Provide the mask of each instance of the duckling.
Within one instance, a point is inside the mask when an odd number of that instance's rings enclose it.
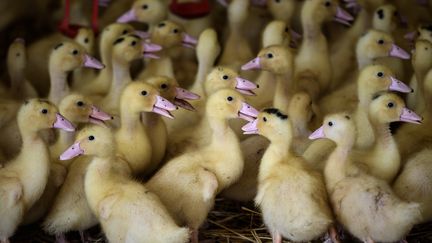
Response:
[[[39,136],[38,132],[44,129],[53,128],[58,128],[70,131],[74,131],[73,125],[58,113],[57,107],[48,101],[36,99],[32,99],[25,102],[21,107],[17,115],[18,125],[22,134],[23,144],[19,154],[4,167],[0,169],[1,201],[5,203],[1,208],[0,213],[1,217],[0,230],[0,238],[1,242],[9,242],[8,238],[13,235],[17,227],[21,222],[25,213],[39,198],[42,194],[48,179],[49,174],[50,160],[48,148],[43,139]]]
[[[255,202],[260,208],[263,214],[263,220],[271,234],[274,242],[282,242],[282,237],[287,238],[292,241],[310,241],[324,234],[330,227],[333,222],[332,214],[328,204],[326,191],[323,179],[319,172],[314,171],[308,168],[302,157],[298,157],[293,153],[291,144],[293,136],[293,129],[287,115],[274,108],[267,108],[262,111],[255,120],[243,127],[246,134],[259,134],[266,137],[270,140],[270,144],[263,156],[259,169],[258,182],[258,192],[255,198]],[[278,204],[281,199],[286,203]]]
[[[354,20],[351,15],[339,7],[337,1],[333,0],[314,0],[310,1],[306,1],[302,9],[301,16],[304,38],[298,54],[295,59],[295,70],[294,77],[297,87],[304,89],[311,95],[314,101],[321,93],[326,91],[330,85],[331,78],[332,76],[328,46],[326,38],[321,30],[323,23],[329,21],[334,20],[343,24],[349,25],[349,21]]]
[[[327,190],[329,194],[335,215],[340,223],[352,234],[356,237],[365,242],[394,242],[402,239],[420,219],[419,204],[406,202],[397,197],[387,183],[368,174],[359,169],[352,161],[349,157],[355,142],[356,130],[354,119],[345,113],[336,113],[338,114],[329,115],[324,119],[323,126],[310,135],[310,139],[324,138],[328,138],[332,140],[337,144],[336,148],[331,154],[327,160],[324,173]]]
[[[198,242],[198,228],[204,221],[208,213],[214,204],[214,199],[217,193],[232,184],[241,176],[243,169],[243,159],[241,153],[238,139],[228,124],[228,119],[243,117],[250,120],[257,116],[256,110],[244,102],[244,98],[234,90],[222,89],[211,95],[207,101],[206,115],[212,131],[209,135],[211,142],[207,145],[194,151],[183,154],[171,160],[154,175],[146,184],[149,190],[157,194],[170,213],[178,224],[188,226],[193,230],[192,238],[192,242]]]
[[[432,189],[430,185],[432,185],[431,172],[432,170],[430,160],[432,154],[430,148],[425,148],[417,153],[413,154],[406,162],[401,172],[393,184],[393,188],[396,194],[405,200],[419,203],[422,216],[422,222],[429,222],[432,218],[432,207],[431,209],[432,201]]]
[[[52,204],[58,191],[66,176],[70,161],[59,161],[58,159],[62,152],[74,141],[75,133],[60,130],[56,143],[49,147],[51,160],[49,177],[44,192],[37,202],[29,209],[24,218],[23,224],[30,224],[36,222],[46,215]],[[74,124],[77,125],[85,123],[91,123],[100,125],[104,125],[104,121],[111,120],[111,116],[92,105],[90,100],[82,95],[78,94],[70,94],[61,101],[59,105],[59,111],[70,121]]]
[[[30,82],[25,78],[26,58],[27,60],[26,53],[25,40],[17,37],[9,47],[7,57],[7,66],[10,79],[10,89],[2,91],[4,96],[8,96],[14,99],[22,100],[28,98],[34,98],[38,97],[37,92]]]
[[[117,146],[117,151],[128,163],[131,169],[134,174],[141,174],[144,172],[149,173],[156,167],[162,159],[165,151],[159,152],[157,147],[159,146],[155,141],[159,142],[157,137],[153,137],[148,133],[154,128],[148,129],[141,121],[141,112],[149,113],[152,112],[156,114],[173,118],[169,111],[175,110],[176,106],[171,103],[167,100],[159,95],[159,91],[154,87],[142,81],[136,81],[127,85],[122,93],[120,101],[120,111],[121,125],[114,135]],[[163,147],[165,148],[166,141],[163,141]],[[162,155],[157,154],[162,152]],[[153,158],[158,155],[158,158]],[[154,155],[152,151],[156,152]]]
[[[425,24],[422,24],[418,26],[416,31],[410,32],[409,32],[403,37],[409,41],[413,42],[415,40],[426,40],[430,42],[432,42],[432,33],[431,35],[432,29],[432,25],[428,24],[424,25]]]
[[[275,75],[276,85],[274,97],[273,102],[273,106],[285,112],[289,103],[290,98],[293,91],[293,56],[291,52],[288,47],[281,45],[274,45],[264,48],[258,53],[257,57],[242,66],[242,70],[252,70],[256,69],[268,71]]]
[[[289,26],[291,26],[291,21],[293,17],[294,13],[296,9],[296,1],[292,0],[280,0],[278,1],[267,1],[267,6],[268,10],[271,14],[275,20],[277,20],[281,21],[285,23]],[[294,34],[294,31],[290,32]]]
[[[113,165],[124,162],[115,157],[116,147],[116,143],[113,135],[109,129],[98,126],[92,126],[84,129],[78,134],[76,141],[71,147],[62,154],[62,159],[70,159],[79,155],[88,155],[92,157],[88,170],[85,176],[85,192],[91,209],[98,219],[107,238],[111,242],[188,242],[189,238],[189,234],[188,229],[177,226],[157,196],[141,184],[119,173]]]
[[[150,38],[151,42],[161,46],[164,50],[158,53],[160,58],[156,59],[153,59],[146,63],[146,68],[137,76],[141,79],[156,75],[162,75],[174,78],[174,68],[171,56],[175,53],[177,47],[182,46],[192,48],[197,44],[197,40],[193,37],[187,34],[182,26],[171,21],[166,20],[159,23],[154,29],[152,33]]]
[[[222,52],[221,57],[218,64],[223,66],[227,66],[235,70],[239,70],[240,66],[245,62],[253,57],[253,54],[250,45],[244,35],[245,24],[249,14],[250,1],[246,0],[232,0],[228,7],[228,11],[229,33]]]
[[[172,117],[166,116],[160,117],[154,114],[144,113],[141,116],[142,120],[152,145],[152,165],[155,165],[151,168],[153,169],[157,168],[155,166],[160,164],[163,158],[165,157],[168,133],[167,127],[171,127],[175,122],[176,119],[172,119]],[[195,111],[195,108],[188,101],[188,100],[192,102],[198,100],[200,96],[187,90],[180,88],[176,80],[165,76],[153,76],[145,81],[158,89],[162,97],[163,97],[178,107],[182,108],[187,111]],[[172,113],[175,118],[180,110],[179,110],[173,110]],[[149,169],[146,174],[148,174],[153,170]]]
[[[167,7],[165,1],[155,0],[137,0],[133,2],[131,9],[126,12],[116,19],[118,23],[126,23],[134,21],[145,23],[149,24],[149,32],[151,33],[155,25],[159,23],[167,17]]]
[[[221,50],[220,44],[219,44],[216,31],[214,29],[208,28],[201,33],[198,40],[196,48],[196,55],[198,62],[198,69],[195,78],[195,80],[190,89],[193,92],[201,96],[205,95],[204,94],[204,83],[208,74],[214,66],[216,59],[219,55]]]
[[[90,28],[79,28],[77,36],[78,37],[74,38],[75,42],[76,42],[82,46],[88,55],[94,56],[95,52],[95,35],[92,29]],[[96,70],[89,69],[85,69],[81,68],[73,71],[72,80],[72,87],[84,84],[84,83],[88,82],[96,77],[96,73],[94,71]],[[80,32],[84,32],[85,33],[80,33]]]
[[[76,43],[71,41],[65,41],[56,45],[51,52],[49,59],[49,65],[50,81],[51,85],[48,98],[52,102],[57,105],[65,96],[69,94],[69,87],[67,83],[67,76],[69,72],[77,68],[81,67],[85,67],[99,69],[103,69],[104,65],[94,58],[88,55],[85,51],[83,47]]]
[[[204,105],[206,101],[205,97],[200,98],[202,99],[191,102],[196,111],[192,113],[187,111],[177,111],[175,120],[180,119],[179,123],[173,120],[169,135],[167,151],[167,156],[171,158],[186,151],[200,147],[208,143],[211,137],[207,134],[211,132],[211,127],[206,116],[207,105]],[[253,83],[247,80],[240,78],[236,72],[229,68],[217,67],[210,72],[204,85],[207,97],[218,90],[227,88],[234,89],[243,94],[248,95],[254,95],[253,91],[257,86]]]
[[[399,171],[401,163],[400,160],[400,156],[396,142],[392,136],[389,126],[391,122],[399,121],[420,124],[422,119],[421,117],[405,107],[405,103],[400,97],[393,93],[386,93],[382,94],[378,94],[371,103],[369,107],[369,120],[372,126],[375,138],[375,140],[370,148],[365,150],[353,151],[352,159],[355,161],[359,161],[367,166],[368,173],[377,178],[384,180],[389,183],[391,183]]]
[[[133,34],[129,34],[117,38],[112,45],[112,77],[113,77],[109,92],[103,99],[98,101],[101,108],[115,116],[118,115],[119,104],[122,91],[125,86],[132,81],[130,70],[131,62],[142,57],[157,58],[153,53],[160,50],[160,46],[143,42],[139,37]]]
[[[183,140],[184,136],[182,135],[190,136],[185,132],[181,132],[187,127],[192,127],[198,123],[205,114],[205,104],[207,97],[220,89],[227,88],[234,89],[245,95],[251,96],[255,95],[254,90],[259,87],[254,83],[248,80],[241,78],[238,73],[230,68],[218,66],[213,68],[207,76],[203,86],[204,92],[199,100],[191,100],[191,105],[195,108],[195,112],[191,112],[183,110],[178,110],[176,113],[176,118],[172,123],[168,123],[169,141],[176,141]]]
[[[432,67],[432,42],[424,40],[417,40],[415,44],[415,48],[413,51],[412,60],[412,64],[414,69],[414,73],[410,81],[410,85],[415,91],[407,95],[407,103],[409,107],[416,111],[421,112],[424,110],[425,103],[424,94],[424,79],[428,72]]]

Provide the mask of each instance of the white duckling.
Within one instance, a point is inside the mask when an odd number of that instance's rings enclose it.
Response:
[[[171,242],[186,243],[189,239],[189,233],[187,228],[182,228],[178,227],[156,195],[151,192],[141,184],[119,173],[113,164],[124,163],[115,156],[116,150],[116,143],[113,135],[109,129],[98,126],[92,126],[84,129],[78,134],[76,141],[71,147],[62,154],[62,159],[69,159],[79,155],[86,155],[93,156],[85,177],[85,191],[90,207],[100,222],[107,239],[111,242]]]
[[[243,127],[246,134],[259,134],[266,137],[270,140],[270,144],[263,156],[259,169],[258,180],[258,192],[255,198],[255,202],[260,208],[263,214],[264,222],[270,232],[275,243],[281,243],[283,237],[296,242],[309,241],[314,239],[324,234],[330,227],[333,221],[332,213],[327,200],[327,194],[322,175],[318,172],[311,169],[307,166],[303,158],[297,156],[293,153],[291,144],[293,136],[293,129],[287,115],[274,108],[267,108],[262,111],[256,119]],[[285,203],[279,204],[282,199]],[[333,237],[336,237],[334,230]]]
[[[0,241],[3,243],[9,242],[8,238],[13,235],[17,227],[21,222],[25,213],[39,198],[42,194],[48,179],[50,167],[50,159],[47,145],[37,132],[50,128],[59,128],[71,131],[75,130],[73,125],[62,116],[58,112],[57,108],[51,103],[46,101],[35,99],[31,99],[23,104],[18,113],[17,117],[19,128],[22,134],[23,144],[19,154],[4,167],[0,169],[1,202],[4,202],[0,210],[1,219],[0,228]]]
[[[235,134],[228,125],[228,119],[239,118],[237,117],[254,118],[256,114],[255,110],[249,105],[244,102],[244,98],[234,90],[222,89],[211,95],[207,101],[207,106],[206,113],[209,118],[208,121],[212,130],[211,135],[211,141],[208,145],[191,152],[185,153],[171,160],[163,167],[148,181],[147,186],[149,190],[157,194],[161,200],[178,224],[189,226],[193,231],[192,242],[198,242],[198,228],[201,226],[214,204],[214,199],[217,193],[232,184],[241,176],[243,169],[243,160],[240,149],[239,142]]]
[[[340,223],[352,234],[364,242],[394,242],[403,239],[415,224],[419,222],[420,218],[419,204],[405,202],[396,196],[388,184],[384,181],[367,174],[354,165],[349,156],[355,142],[356,130],[354,120],[348,115],[344,113],[337,113],[339,114],[329,115],[324,119],[323,125],[310,136],[311,139],[324,138],[328,138],[332,140],[337,144],[336,148],[331,154],[327,160],[324,172],[327,190],[329,194],[335,215]]]
[[[83,47],[76,43],[71,41],[65,41],[56,45],[51,52],[49,59],[49,63],[50,83],[51,85],[48,98],[55,104],[58,104],[65,96],[69,94],[69,87],[67,81],[68,73],[79,67],[86,67],[98,69],[103,69],[104,65],[94,58],[88,55],[85,51]]]

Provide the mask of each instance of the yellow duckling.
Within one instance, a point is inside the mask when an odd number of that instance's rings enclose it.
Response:
[[[253,119],[257,112],[249,105],[244,102],[244,98],[234,90],[226,89],[222,89],[211,95],[207,101],[206,116],[211,129],[210,138],[211,142],[207,145],[196,150],[181,155],[171,160],[163,167],[148,181],[147,186],[149,190],[157,194],[161,200],[178,224],[189,226],[193,231],[192,242],[198,242],[198,228],[201,226],[214,204],[214,199],[217,193],[234,183],[241,176],[243,169],[243,158],[241,154],[239,142],[236,135],[228,125],[228,120],[240,117],[247,119]]]
[[[350,116],[345,113],[337,113],[339,114],[328,115],[324,120],[323,125],[310,136],[311,139],[323,138],[328,138],[332,140],[337,144],[336,148],[327,159],[324,173],[326,185],[337,220],[352,234],[364,242],[394,242],[403,239],[415,224],[419,222],[420,218],[419,204],[405,202],[396,196],[388,184],[384,181],[367,174],[359,169],[352,161],[349,157],[355,142],[356,130],[354,121]]]
[[[79,155],[88,155],[92,157],[89,167],[85,176],[85,192],[91,209],[100,222],[103,230],[108,240],[113,243],[128,242],[171,242],[186,243],[189,239],[189,233],[187,228],[179,228],[169,214],[156,195],[151,192],[139,183],[118,172],[113,164],[124,163],[116,157],[116,143],[113,135],[109,129],[98,126],[92,126],[84,129],[78,135],[76,141],[71,147],[62,154],[62,159],[69,159]]]
[[[74,131],[73,125],[58,113],[57,107],[51,103],[47,101],[36,99],[32,99],[24,102],[19,111],[17,116],[18,124],[23,140],[23,144],[18,155],[13,159],[4,167],[0,169],[0,186],[2,189],[0,195],[2,206],[0,210],[1,219],[0,228],[0,242],[9,242],[8,238],[13,235],[17,227],[21,222],[24,215],[31,206],[39,199],[43,192],[48,179],[50,167],[50,159],[47,145],[39,135],[39,131],[50,128],[59,128],[70,131]]]

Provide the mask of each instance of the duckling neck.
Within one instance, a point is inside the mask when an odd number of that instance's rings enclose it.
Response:
[[[141,115],[141,120],[144,125],[149,128],[157,126],[160,123],[164,123],[162,118],[160,117],[161,116],[152,112],[142,112]]]
[[[205,58],[202,58],[198,60],[198,70],[195,79],[194,83],[191,90],[192,91],[200,95],[204,95],[204,83],[206,79],[207,74],[209,73],[214,63],[215,57],[209,57]]]
[[[364,87],[362,86],[364,85],[358,85],[357,97],[358,99],[358,109],[360,109],[367,112],[369,108],[369,106],[371,102],[373,93],[372,93]]]
[[[50,75],[50,85],[49,100],[55,104],[58,105],[62,98],[66,96],[69,92],[69,88],[67,82],[67,75],[69,75],[65,72],[59,71],[54,68],[50,67],[49,73]]]
[[[324,172],[326,183],[327,188],[331,190],[335,185],[337,183],[346,177],[346,171],[348,167],[351,163],[348,156],[351,151],[354,141],[348,138],[345,144],[336,145],[338,146],[335,149],[330,155],[327,160]]]
[[[290,99],[290,92],[292,85],[292,80],[291,73],[287,73],[283,74],[280,74],[276,75],[276,85],[273,104],[275,107],[286,113],[287,113],[287,110]]]
[[[239,147],[237,137],[229,126],[228,121],[225,119],[217,118],[219,117],[206,116],[206,119],[212,130],[212,133],[211,146],[231,146],[231,143],[237,143],[237,147]]]
[[[24,70],[16,70],[15,68],[9,67],[8,70],[8,72],[10,76],[11,86],[11,90],[14,94],[19,95],[19,92],[21,87],[24,83],[24,78],[25,80],[24,74]]]
[[[96,205],[107,193],[114,181],[112,178],[115,177],[116,172],[114,170],[112,166],[115,161],[113,154],[112,156],[94,157],[87,168],[87,172],[85,176],[85,191],[87,196],[90,195],[92,196],[88,198],[90,205]]]
[[[171,58],[170,57],[167,52],[169,50],[166,50],[162,52],[163,53],[158,52],[158,56],[161,58],[155,59],[150,59],[147,63],[146,71],[147,70],[149,70],[152,74],[157,75],[164,75],[170,77],[174,77],[174,70]]]
[[[424,82],[425,74],[418,71],[415,71],[415,81],[417,84],[417,89],[415,98],[416,110],[416,111],[423,112],[427,105],[426,99],[425,97]]]
[[[124,87],[132,81],[129,68],[130,68],[130,64],[126,62],[117,61],[117,60],[113,58],[112,60],[113,64],[113,69],[112,67],[113,73],[113,78],[110,90],[108,96],[111,101],[116,103],[120,100],[120,96],[122,92]]]
[[[288,158],[293,156],[290,151],[291,147],[291,138],[270,138],[270,144],[263,156],[261,162],[259,169],[259,180],[263,180],[282,163]]]
[[[135,133],[137,128],[142,126],[141,123],[140,116],[140,112],[135,112],[128,109],[128,105],[126,104],[122,104],[121,111],[121,125],[120,130],[127,131],[131,133]]]
[[[307,126],[307,122],[299,119],[292,119],[293,128],[293,133],[294,137],[305,137],[309,136],[311,132],[310,131]]]

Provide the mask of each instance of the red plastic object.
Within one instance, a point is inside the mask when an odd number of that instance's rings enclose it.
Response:
[[[79,28],[81,28],[84,26],[78,25],[70,24],[70,0],[65,0],[65,3],[64,16],[58,27],[59,31],[65,35],[71,38],[73,38],[77,35]],[[92,0],[92,10],[91,23],[91,27],[96,36],[97,35],[99,30],[98,25],[99,1],[97,0]]]
[[[169,6],[170,11],[174,14],[180,17],[188,19],[203,17],[209,14],[211,10],[211,6],[210,5],[209,0],[202,0],[198,2],[184,3],[178,3],[178,0],[172,0]]]

